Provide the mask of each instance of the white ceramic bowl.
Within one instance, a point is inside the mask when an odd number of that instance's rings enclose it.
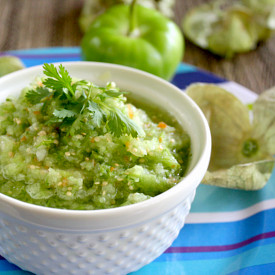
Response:
[[[132,205],[113,209],[84,211],[54,209],[28,204],[0,194],[0,254],[13,263],[26,270],[39,274],[125,274],[138,269],[152,261],[166,250],[174,241],[183,225],[195,195],[195,191],[207,169],[210,157],[211,143],[210,133],[206,119],[195,103],[179,89],[162,79],[138,70],[118,65],[89,62],[63,62],[72,76],[90,80],[100,85],[104,85],[108,81],[114,81],[121,89],[130,91],[141,96],[146,100],[154,102],[174,115],[191,137],[192,147],[192,159],[189,169],[185,178],[173,188],[149,200]],[[8,96],[17,94],[37,76],[42,73],[42,66],[37,66],[13,73],[0,79],[0,103]]]

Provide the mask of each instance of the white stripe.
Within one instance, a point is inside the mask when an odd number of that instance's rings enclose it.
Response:
[[[245,104],[253,103],[256,99],[257,99],[258,95],[247,88],[235,82],[229,81],[227,82],[215,84],[221,87],[230,92],[243,102]]]
[[[196,213],[191,213],[187,216],[185,224],[207,223],[229,222],[239,221],[247,218],[253,215],[262,211],[270,209],[275,208],[275,199],[271,199],[269,200],[265,200],[245,209],[237,211],[225,212],[220,212],[214,213],[216,212]]]

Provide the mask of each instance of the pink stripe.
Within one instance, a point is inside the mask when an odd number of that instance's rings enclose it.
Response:
[[[182,247],[171,247],[166,250],[165,253],[183,253],[204,252],[216,252],[227,251],[237,249],[245,246],[257,241],[270,238],[275,237],[275,231],[271,231],[273,232],[269,232],[257,235],[246,240],[238,243],[228,245],[208,246],[202,246]]]

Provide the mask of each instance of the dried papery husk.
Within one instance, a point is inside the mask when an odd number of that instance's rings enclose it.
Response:
[[[253,106],[253,125],[252,138],[259,141],[262,145],[261,150],[265,152],[266,154],[275,155],[275,87],[274,87],[266,91],[261,94],[256,101]]]
[[[253,105],[253,124],[251,124],[249,117],[249,109],[236,97],[219,86],[211,84],[193,84],[187,88],[186,92],[199,106],[204,113],[209,123],[212,139],[212,153],[209,168],[202,182],[206,184],[236,189],[255,190],[262,188],[266,183],[271,175],[275,160],[273,156],[275,153],[275,87],[261,94]]]
[[[236,53],[240,53],[249,51],[255,48],[257,44],[258,36],[258,32],[257,25],[253,24],[252,17],[251,13],[246,9],[242,7],[236,7],[224,14],[224,16],[217,23],[213,25],[212,32],[207,38],[208,42],[208,46],[209,50],[216,54],[230,58]]]
[[[251,190],[258,190],[264,187],[269,179],[273,170],[275,161],[273,158],[269,160],[264,160],[256,162],[251,163],[234,165],[228,169],[222,169],[211,172],[207,171],[202,181],[204,184],[220,186],[220,187],[236,189]]]
[[[208,36],[212,34],[213,25],[219,21],[223,14],[219,14],[214,12],[216,6],[209,4],[203,4],[189,11],[185,16],[182,24],[184,33],[187,38],[195,44],[202,48],[207,49],[209,45]]]
[[[247,161],[242,154],[243,141],[249,137],[251,132],[251,127],[248,108],[238,99],[233,95],[220,87],[212,84],[194,84],[189,86],[186,91],[189,96],[197,103],[204,113],[208,121],[210,127],[212,139],[212,148],[211,159],[209,169],[211,171],[219,169],[228,168],[238,163],[243,163]]]
[[[230,58],[237,52],[246,52],[256,47],[258,36],[254,25],[253,27],[252,15],[249,9],[243,6],[238,4],[238,0],[233,3],[229,3],[225,1],[213,1],[206,4],[200,5],[189,11],[184,18],[182,25],[184,33],[193,43],[218,55]]]
[[[249,10],[252,16],[250,22],[250,27],[258,37],[258,41],[263,41],[267,39],[272,36],[275,30],[275,0],[242,0],[241,3],[244,6]]]
[[[183,31],[186,37],[195,44],[204,49],[206,49],[220,56],[228,58],[232,58],[235,53],[243,53],[255,49],[259,41],[265,40],[272,36],[275,30],[275,0],[265,0],[261,1],[257,0],[244,0],[226,1],[216,0],[198,6],[187,12],[182,22]]]
[[[275,4],[275,0],[241,0],[241,3],[246,6],[252,9],[253,10],[258,13],[268,13],[273,8]]]

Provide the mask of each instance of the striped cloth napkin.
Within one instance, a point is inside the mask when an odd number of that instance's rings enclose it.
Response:
[[[195,199],[185,225],[171,247],[166,250],[161,256],[154,261],[133,274],[137,275],[154,274],[189,274],[193,275],[200,274],[260,274],[275,274],[275,171],[264,189],[257,191],[250,191],[230,190],[212,186],[199,185]],[[214,75],[182,62],[178,68],[177,72],[172,81],[175,85],[184,90],[186,86],[195,82],[216,83],[233,93],[245,103],[251,103],[256,99],[257,95],[234,82],[229,82]],[[13,55],[19,57],[27,67],[45,63],[75,61],[81,60],[80,48],[75,47],[67,48],[46,48],[12,51],[0,53],[0,55]],[[0,254],[0,274],[30,274],[7,262]]]

